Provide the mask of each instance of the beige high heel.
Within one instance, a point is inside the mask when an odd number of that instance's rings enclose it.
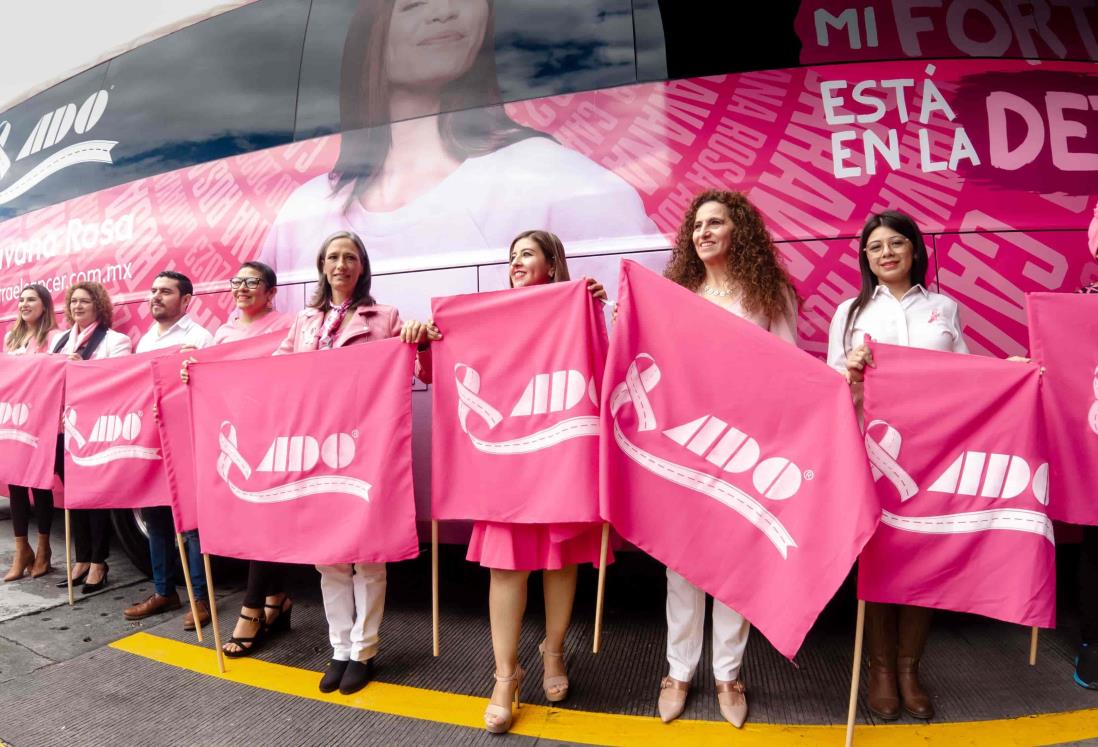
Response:
[[[569,689],[569,680],[567,675],[543,675],[543,688],[546,699],[550,702],[558,702],[562,701],[567,697]],[[546,650],[545,642],[544,641],[539,644],[539,651],[543,657],[543,668],[545,657],[563,658],[563,652],[550,652]]]
[[[490,702],[484,711],[484,718],[486,730],[491,733],[505,733],[510,730],[513,719],[513,712],[511,708],[494,704]],[[501,676],[497,673],[493,675],[497,682],[506,683],[515,682],[512,701],[516,709],[521,707],[520,700],[520,692],[525,673],[521,667],[517,667],[515,672],[510,676]]]

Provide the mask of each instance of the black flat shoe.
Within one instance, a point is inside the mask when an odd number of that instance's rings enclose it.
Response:
[[[326,693],[333,692],[339,688],[344,674],[347,669],[350,662],[345,660],[341,660],[331,659],[328,663],[322,678],[319,684],[319,691]]]
[[[340,682],[339,689],[340,693],[344,695],[349,695],[359,691],[365,687],[372,679],[373,675],[373,659],[371,658],[365,662],[351,661],[347,667]]]
[[[71,579],[74,587],[83,584],[89,572],[85,571],[84,573]],[[63,578],[59,583],[55,584],[56,588],[67,588],[68,584],[67,578]]]
[[[104,564],[104,571],[100,581],[93,583],[84,583],[81,592],[86,595],[103,590],[108,584],[109,565]],[[74,587],[76,582],[74,581]],[[85,574],[86,579],[87,574]]]

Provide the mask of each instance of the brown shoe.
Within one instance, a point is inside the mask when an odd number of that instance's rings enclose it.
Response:
[[[38,578],[52,572],[53,568],[51,564],[52,555],[49,535],[39,534],[34,563],[31,569],[31,574],[32,578]]]
[[[208,603],[203,600],[195,600],[195,607],[200,625],[204,627],[209,623],[211,618]],[[195,621],[191,610],[188,610],[184,618],[183,625],[184,630],[191,631],[195,630]]]
[[[34,553],[29,544],[26,537],[15,537],[16,550],[13,556],[11,568],[4,577],[4,582],[9,582],[22,578],[27,571],[33,566],[35,559]]]
[[[124,617],[128,620],[140,620],[152,615],[179,609],[181,604],[177,593],[173,591],[170,595],[162,595],[154,593],[145,600],[129,607],[124,610]]]
[[[869,654],[869,665],[867,689],[867,704],[871,714],[884,721],[896,721],[900,714],[900,700],[897,683],[897,651],[898,641],[896,605],[868,602],[866,606],[865,623],[865,639]]]
[[[934,708],[930,697],[922,687],[918,675],[920,661],[928,638],[932,616],[932,610],[925,608],[905,605],[900,608],[899,617],[899,646],[897,662],[898,685],[903,709],[912,716],[919,719],[931,719],[934,715]]]

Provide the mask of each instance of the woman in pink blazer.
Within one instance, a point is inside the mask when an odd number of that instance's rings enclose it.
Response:
[[[5,582],[21,579],[28,570],[34,579],[52,571],[51,560],[50,535],[54,505],[52,491],[34,488],[34,509],[38,530],[37,549],[32,551],[28,539],[30,508],[30,490],[26,486],[8,485],[16,548],[11,567],[4,578]],[[22,289],[18,298],[18,319],[4,337],[3,351],[9,355],[48,353],[58,333],[52,298],[48,290],[40,284],[29,284]]]
[[[393,307],[376,304],[370,293],[371,274],[368,256],[362,240],[354,233],[341,231],[331,235],[323,242],[317,256],[318,286],[309,306],[297,315],[276,355],[330,349],[398,336],[408,342],[417,342],[418,328],[404,330],[397,310]],[[333,655],[319,684],[321,692],[331,692],[337,689],[343,694],[350,694],[362,689],[372,678],[374,657],[377,651],[386,587],[386,568],[384,563],[356,563],[316,566],[321,575],[321,589]],[[425,341],[417,358],[416,375],[426,383],[430,383],[429,353]]]

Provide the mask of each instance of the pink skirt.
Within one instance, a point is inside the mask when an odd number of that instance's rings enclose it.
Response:
[[[557,570],[579,563],[591,563],[597,567],[600,556],[602,523],[523,524],[477,521],[474,525],[468,548],[467,559],[489,568],[520,571]],[[608,564],[613,561],[613,549],[608,549]]]

